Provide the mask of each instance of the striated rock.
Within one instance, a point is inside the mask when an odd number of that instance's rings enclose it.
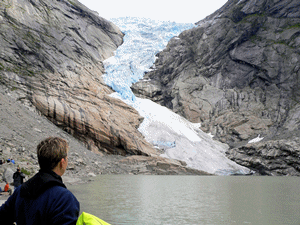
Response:
[[[290,140],[285,140],[269,141],[251,144],[246,145],[241,147],[228,150],[227,153],[228,157],[236,162],[241,165],[248,167],[262,175],[291,175],[300,176],[300,160],[299,162],[300,154],[300,138],[294,138]]]
[[[157,55],[154,70],[146,74],[144,79],[132,86],[132,89],[137,96],[148,98],[165,106],[193,122],[201,122],[203,131],[212,133],[216,138],[233,146],[238,145],[255,137],[259,134],[272,137],[280,135],[286,130],[299,130],[300,82],[299,52],[300,42],[300,1],[293,0],[279,1],[234,0],[228,2],[220,9],[205,19],[197,23],[197,27],[183,32],[177,37],[171,39],[166,48]]]
[[[33,103],[38,109],[54,123],[63,128],[74,136],[86,143],[87,147],[97,153],[97,149],[107,153],[124,155],[128,154],[147,155],[155,154],[157,152],[151,148],[152,146],[143,140],[143,136],[136,131],[142,119],[136,111],[121,101],[110,97],[106,95],[101,95],[97,97],[88,95],[81,99],[74,93],[75,98],[71,97],[71,96],[67,99],[42,96],[33,96]]]
[[[113,91],[105,85],[101,77],[104,72],[102,61],[113,55],[116,48],[122,44],[124,34],[112,23],[100,17],[76,0],[45,1],[13,0],[3,0],[0,4],[0,82],[16,92],[16,99],[27,99],[45,116],[55,124],[84,142],[87,147],[94,152],[104,152],[125,155],[130,154],[155,155],[156,151],[136,129],[143,120],[136,111],[119,100],[108,97]]]

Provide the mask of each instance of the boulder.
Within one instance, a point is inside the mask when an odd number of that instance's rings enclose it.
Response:
[[[13,181],[13,177],[14,171],[10,168],[6,168],[3,174],[3,179],[4,181],[10,183],[8,184],[12,184],[14,180]]]

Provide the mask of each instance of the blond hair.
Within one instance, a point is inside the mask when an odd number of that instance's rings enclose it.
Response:
[[[42,170],[53,170],[58,164],[61,160],[62,159],[67,157],[67,155],[69,148],[67,141],[61,138],[57,137],[50,137],[38,143],[37,150],[38,162]]]

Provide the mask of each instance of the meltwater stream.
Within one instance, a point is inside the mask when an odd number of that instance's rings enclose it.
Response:
[[[189,167],[220,175],[241,174],[246,174],[250,171],[225,157],[225,152],[229,146],[213,140],[210,135],[203,132],[200,128],[201,124],[195,124],[190,122],[168,109],[148,100],[135,97],[129,86],[143,78],[144,73],[149,71],[156,59],[155,55],[160,51],[164,49],[170,39],[177,36],[183,31],[192,28],[194,24],[180,24],[173,22],[163,22],[142,18],[126,18],[111,19],[125,34],[124,43],[116,50],[115,55],[104,62],[106,73],[103,78],[106,84],[113,88],[116,92],[111,95],[114,97],[119,98],[136,109],[144,119],[143,123],[140,125],[139,130],[145,137],[147,141],[160,148],[166,149],[162,156],[185,161]]]

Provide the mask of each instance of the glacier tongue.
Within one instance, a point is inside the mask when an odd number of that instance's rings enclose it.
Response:
[[[172,37],[179,35],[181,31],[186,30],[193,27],[193,24],[178,24],[174,22],[169,22],[155,21],[144,18],[135,18],[127,17],[125,18],[112,19],[111,21],[118,25],[124,34],[124,42],[117,50],[115,56],[104,61],[106,73],[103,78],[106,84],[111,87],[125,99],[130,99],[134,101],[135,97],[130,88],[132,84],[143,78],[144,73],[152,66],[155,60],[155,55],[164,48]]]
[[[200,128],[200,124],[194,124],[174,113],[170,110],[155,103],[149,100],[135,97],[130,88],[132,84],[143,78],[144,73],[152,66],[155,60],[155,55],[165,47],[170,39],[177,36],[184,30],[192,28],[194,24],[177,24],[173,22],[160,22],[142,18],[120,18],[111,20],[125,33],[123,45],[118,48],[114,56],[108,59],[104,63],[106,73],[103,78],[106,84],[113,88],[116,92],[111,95],[114,97],[119,98],[136,109],[145,119],[138,129],[145,137],[147,141],[164,150],[162,156],[185,161],[189,167],[220,175],[239,174],[246,174],[250,172],[247,168],[241,166],[225,157],[225,152],[228,146],[219,142],[213,140],[210,135],[203,132]]]

